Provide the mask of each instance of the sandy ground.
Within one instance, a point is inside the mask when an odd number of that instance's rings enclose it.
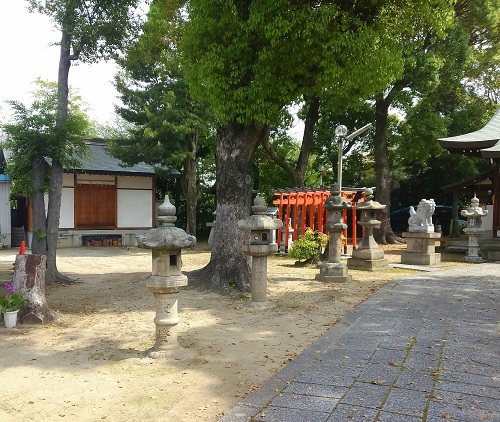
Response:
[[[77,248],[58,251],[58,266],[61,271],[77,280],[77,284],[52,286],[47,289],[48,305],[60,315],[60,323],[38,326],[19,325],[14,329],[0,328],[0,421],[145,421],[217,421],[242,399],[290,361],[335,323],[389,280],[402,274],[412,274],[409,270],[389,269],[376,273],[349,270],[354,279],[351,283],[331,285],[313,281],[319,269],[294,267],[294,261],[286,257],[275,256],[268,259],[269,299],[277,305],[267,310],[253,310],[245,306],[245,302],[232,300],[217,294],[186,289],[181,292],[179,302],[179,341],[185,356],[178,359],[155,360],[147,357],[146,352],[154,343],[153,296],[145,286],[145,279],[151,271],[151,252],[133,248]],[[199,245],[196,250],[183,252],[183,271],[188,272],[202,267],[209,261],[210,253]],[[5,271],[14,261],[16,250],[1,250],[0,264],[4,269],[1,281],[5,281]],[[386,257],[393,262],[400,262],[400,253],[404,246],[386,247]],[[466,265],[455,262],[445,262],[443,266]],[[459,261],[461,256],[450,256],[452,260]]]

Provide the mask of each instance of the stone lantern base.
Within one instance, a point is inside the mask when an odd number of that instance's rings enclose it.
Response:
[[[326,262],[320,267],[320,273],[315,276],[316,280],[324,282],[343,283],[349,282],[352,280],[352,276],[348,274],[348,270],[346,265],[342,263]]]
[[[384,258],[384,251],[381,249],[363,249],[358,249],[352,251],[352,258],[347,259],[347,265],[349,268],[361,270],[374,271],[388,267],[388,260]]]
[[[402,253],[401,258],[401,263],[411,265],[435,265],[441,263],[441,254],[435,252],[435,242],[441,239],[441,233],[408,232],[402,233],[402,237],[407,239],[407,250]]]

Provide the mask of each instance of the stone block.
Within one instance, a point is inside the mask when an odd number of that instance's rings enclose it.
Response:
[[[377,249],[364,249],[361,248],[353,250],[352,255],[353,258],[367,260],[380,260],[384,258],[384,251],[381,249],[375,248]]]
[[[356,258],[348,258],[347,263],[348,268],[356,269],[360,270],[375,271],[381,269],[388,268],[388,260],[384,259],[368,260]]]
[[[347,266],[342,263],[335,263],[327,262],[320,267],[320,274],[317,274],[315,278],[316,280],[324,282],[330,282],[343,283],[352,281],[352,276],[348,274]]]
[[[441,253],[434,253],[430,254],[426,253],[402,252],[401,257],[401,263],[411,265],[435,265],[441,262]]]

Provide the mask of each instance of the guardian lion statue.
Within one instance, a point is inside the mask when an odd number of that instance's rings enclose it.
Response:
[[[409,232],[421,232],[434,233],[434,226],[432,222],[432,216],[435,210],[436,205],[433,199],[423,199],[419,202],[416,212],[413,206],[410,206],[410,217],[408,221],[409,225]]]

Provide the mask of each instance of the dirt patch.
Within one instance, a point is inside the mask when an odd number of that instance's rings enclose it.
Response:
[[[19,325],[16,329],[0,328],[0,356],[2,395],[0,403],[0,421],[98,421],[216,421],[247,395],[295,357],[341,318],[392,278],[413,271],[402,269],[389,269],[376,273],[349,270],[354,279],[351,283],[332,285],[314,281],[318,268],[295,268],[293,260],[283,256],[273,256],[268,260],[269,298],[277,307],[258,311],[247,308],[244,301],[235,301],[217,294],[186,289],[181,292],[179,302],[179,341],[185,352],[186,358],[167,360],[152,360],[144,354],[154,343],[153,296],[145,286],[145,279],[151,271],[151,252],[134,248],[77,248],[58,251],[58,267],[64,273],[77,280],[77,284],[49,286],[47,290],[48,303],[60,316],[60,323],[42,326]],[[202,267],[209,262],[210,254],[205,248],[183,252],[183,271],[188,272]],[[1,281],[6,281],[15,256],[15,251],[0,251]],[[384,247],[388,260],[400,263],[400,254],[405,246]],[[442,268],[466,264],[460,261],[463,255],[444,255]]]

